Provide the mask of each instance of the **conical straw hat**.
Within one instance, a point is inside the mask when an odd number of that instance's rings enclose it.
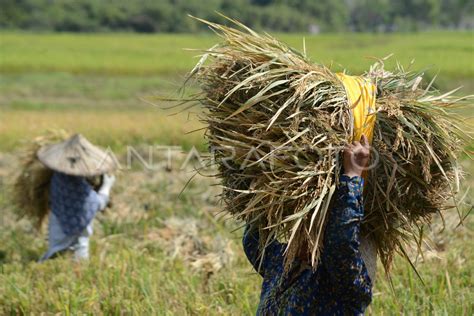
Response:
[[[40,149],[37,154],[39,160],[50,169],[70,175],[88,177],[102,174],[113,171],[117,166],[116,162],[112,155],[92,144],[80,134],[76,134],[65,141],[57,144],[45,146]]]

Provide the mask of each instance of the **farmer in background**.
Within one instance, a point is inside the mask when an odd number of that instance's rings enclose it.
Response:
[[[77,134],[63,142],[41,148],[37,155],[39,160],[47,167],[53,171],[49,188],[49,204],[50,208],[49,219],[49,248],[39,261],[46,260],[66,250],[73,250],[75,260],[88,259],[89,255],[89,238],[92,233],[92,222],[97,212],[104,209],[108,204],[110,192],[116,178],[107,174],[116,168],[116,163],[109,154],[89,142],[81,135]],[[96,191],[90,181],[96,177],[102,177]]]
[[[325,230],[323,250],[319,265],[316,270],[312,270],[309,258],[302,255],[294,261],[288,272],[284,273],[284,253],[286,245],[273,240],[265,249],[264,254],[259,254],[259,231],[248,225],[244,234],[243,243],[245,252],[250,262],[263,278],[262,290],[257,315],[359,315],[364,313],[372,298],[372,286],[375,279],[376,255],[375,247],[370,240],[361,236],[360,226],[364,213],[362,197],[363,180],[362,173],[369,160],[369,141],[363,134],[360,142],[356,141],[345,147],[343,163],[344,171],[339,180],[339,184]]]

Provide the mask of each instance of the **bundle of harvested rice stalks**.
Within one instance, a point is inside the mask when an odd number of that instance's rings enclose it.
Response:
[[[34,223],[36,228],[39,229],[43,221],[49,212],[49,185],[53,171],[45,166],[38,160],[37,155],[38,150],[43,146],[62,141],[68,138],[70,134],[62,130],[55,130],[47,133],[46,135],[38,137],[26,144],[20,155],[20,169],[14,181],[12,189],[12,200],[15,206],[14,209],[19,218],[27,217]]]
[[[339,76],[323,65],[312,63],[306,56],[267,34],[261,35],[234,20],[237,29],[202,20],[224,40],[203,53],[202,57],[190,74],[199,84],[202,91],[185,101],[202,104],[206,108],[205,121],[208,125],[206,136],[217,163],[224,188],[222,196],[226,211],[236,218],[257,224],[261,234],[261,248],[274,237],[287,242],[286,263],[290,263],[303,245],[307,247],[313,266],[317,266],[323,241],[325,223],[341,170],[340,156],[343,146],[353,138],[353,110],[344,86]],[[458,98],[453,95],[454,91],[441,95],[429,84],[421,82],[423,74],[406,70],[400,65],[392,72],[384,71],[383,59],[361,77],[375,85],[376,95],[376,120],[373,132],[372,168],[367,171],[364,191],[366,215],[362,227],[363,234],[368,234],[376,243],[378,252],[387,273],[395,251],[406,256],[404,245],[412,240],[420,244],[424,224],[429,223],[432,215],[457,204],[454,198],[459,185],[460,173],[456,161],[466,142],[473,139],[460,128],[463,119],[451,113],[451,109],[466,103],[467,98]],[[454,204],[448,206],[447,199],[453,199]]]

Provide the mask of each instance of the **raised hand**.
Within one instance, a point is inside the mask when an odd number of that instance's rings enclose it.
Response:
[[[362,134],[360,141],[353,141],[352,144],[347,144],[344,149],[343,153],[344,155],[343,160],[344,174],[350,177],[357,176],[361,176],[363,172],[367,166],[369,162],[370,152],[370,147],[369,142],[366,136]]]

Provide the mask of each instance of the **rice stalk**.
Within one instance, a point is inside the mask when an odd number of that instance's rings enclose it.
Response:
[[[37,151],[43,146],[65,140],[71,135],[63,130],[51,130],[46,134],[38,137],[26,144],[20,153],[19,158],[20,166],[11,189],[12,200],[16,214],[19,219],[25,217],[31,220],[36,228],[40,229],[43,222],[49,212],[49,185],[53,171],[42,164],[37,157]]]
[[[325,224],[341,169],[340,157],[343,146],[351,139],[353,126],[350,106],[342,83],[332,71],[323,65],[312,62],[303,54],[267,34],[258,34],[237,21],[231,20],[237,28],[229,27],[198,19],[218,34],[222,42],[205,51],[185,82],[195,78],[202,91],[185,102],[202,104],[206,111],[204,120],[207,125],[205,135],[216,160],[224,189],[221,197],[226,211],[237,219],[258,225],[261,235],[261,249],[274,237],[287,242],[286,257],[287,267],[304,246],[313,266],[317,266],[322,248]],[[379,256],[388,274],[394,253],[398,253],[406,257],[404,247],[411,242],[422,240],[422,226],[429,223],[433,214],[458,205],[455,198],[462,175],[456,161],[465,144],[473,138],[462,130],[464,122],[451,111],[455,107],[466,105],[471,97],[459,98],[454,95],[455,91],[441,94],[432,87],[432,82],[424,86],[423,74],[404,69],[399,63],[393,71],[385,70],[384,59],[380,59],[363,75],[377,85],[377,107],[372,159],[375,164],[368,172],[364,189],[365,216],[361,230],[376,242]],[[454,199],[451,206],[447,204],[449,199]]]

